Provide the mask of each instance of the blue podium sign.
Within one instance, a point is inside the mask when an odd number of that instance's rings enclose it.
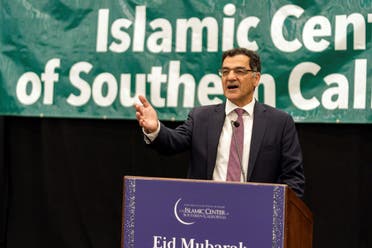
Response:
[[[238,183],[217,182],[211,181],[166,179],[135,177],[124,177],[123,224],[122,244],[124,248],[257,248],[273,247],[278,248],[283,247],[284,239],[285,195],[285,185]]]

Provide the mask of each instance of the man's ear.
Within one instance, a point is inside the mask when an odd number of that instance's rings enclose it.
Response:
[[[254,72],[254,75],[253,75],[255,79],[255,87],[257,87],[259,83],[261,75],[260,72]]]

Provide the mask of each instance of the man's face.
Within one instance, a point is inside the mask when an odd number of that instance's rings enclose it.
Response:
[[[253,98],[254,90],[258,85],[260,77],[260,73],[258,72],[246,71],[252,69],[249,65],[249,57],[245,55],[237,55],[225,58],[222,65],[222,69],[225,73],[222,73],[222,84],[225,97],[238,106],[241,107],[251,102]]]

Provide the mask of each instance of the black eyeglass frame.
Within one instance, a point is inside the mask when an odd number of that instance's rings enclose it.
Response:
[[[242,67],[238,67],[234,68],[222,68],[218,70],[218,74],[222,77],[225,77],[229,75],[232,70],[236,76],[244,76],[248,74],[250,72],[257,72],[257,71],[250,69],[249,69]]]

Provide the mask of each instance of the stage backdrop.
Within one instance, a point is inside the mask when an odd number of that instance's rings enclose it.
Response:
[[[145,94],[159,112],[159,118],[166,120],[183,120],[191,107],[222,102],[223,95],[217,70],[220,66],[222,52],[233,47],[244,47],[260,52],[263,63],[262,78],[257,97],[261,101],[289,112],[297,122],[327,122],[372,123],[372,65],[371,40],[372,12],[372,1],[315,0],[309,1],[288,1],[278,0],[248,1],[194,0],[182,1],[108,0],[94,1],[66,0],[62,1],[32,0],[1,0],[0,8],[0,114],[5,115],[134,119],[133,103],[137,94]]]

